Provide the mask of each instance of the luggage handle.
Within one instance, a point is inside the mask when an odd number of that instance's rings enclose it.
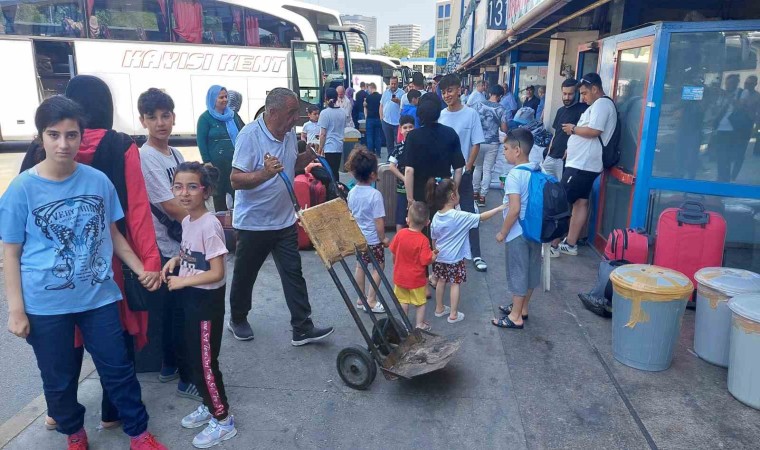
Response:
[[[695,225],[700,225],[703,229],[709,222],[709,214],[705,212],[705,208],[701,203],[693,201],[685,201],[681,206],[677,214],[678,225],[680,226],[684,224]]]

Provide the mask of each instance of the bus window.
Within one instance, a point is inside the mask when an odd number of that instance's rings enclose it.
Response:
[[[133,40],[142,41],[169,42],[168,25],[166,14],[166,2],[162,0],[134,0],[127,2],[119,0],[97,0],[88,3],[88,37],[96,39]]]
[[[347,77],[345,65],[346,60],[344,44],[332,43],[320,43],[320,48],[323,64],[323,73],[324,85],[328,87],[335,87],[345,85],[345,81]]]
[[[203,29],[203,9],[199,0],[172,0],[172,14],[173,24],[172,29],[175,41],[186,43],[202,43]]]
[[[261,12],[250,9],[246,9],[245,20],[246,46],[277,48],[290,48],[292,40],[303,40],[301,32],[296,26],[283,20]]]
[[[65,0],[26,0],[12,2],[2,2],[2,17],[4,34],[13,35],[21,35],[59,37],[84,37],[84,15],[79,1]]]
[[[228,4],[216,1],[202,0],[203,20],[203,32],[202,39],[203,43],[221,45],[243,45],[242,34],[242,26],[243,18],[242,11],[238,8],[233,8]]]

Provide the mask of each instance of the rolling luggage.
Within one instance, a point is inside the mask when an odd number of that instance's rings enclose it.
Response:
[[[610,233],[605,250],[605,257],[609,260],[626,260],[636,264],[648,264],[649,242],[649,238],[641,229],[615,229]]]
[[[722,267],[723,257],[726,234],[726,222],[722,216],[716,212],[706,211],[702,203],[691,201],[686,201],[678,208],[667,208],[659,216],[654,257],[654,264],[660,266],[679,271],[691,279],[692,283],[697,286],[694,275],[697,271],[705,267]]]
[[[325,202],[327,194],[325,186],[311,174],[307,173],[296,176],[293,185],[294,192],[299,205],[303,209],[305,209]],[[298,230],[298,247],[300,250],[309,249],[312,247],[311,241],[304,229],[299,223]]]
[[[385,210],[385,227],[395,229],[395,216],[397,204],[397,197],[396,186],[397,178],[390,169],[390,164],[380,164],[378,171],[378,178],[376,184],[376,188],[382,193]]]

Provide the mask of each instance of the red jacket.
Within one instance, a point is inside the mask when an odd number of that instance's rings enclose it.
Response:
[[[128,203],[128,210],[124,212],[127,232],[125,237],[136,254],[143,264],[145,271],[156,272],[161,270],[161,259],[157,245],[148,196],[142,172],[139,151],[134,142],[124,154],[125,161],[124,166],[127,189]],[[147,344],[148,312],[132,312],[128,307],[126,301],[119,301],[119,306],[121,322],[123,327],[135,340],[136,349],[139,350]],[[79,151],[76,157],[76,161],[87,165],[91,165],[97,147],[107,130],[103,129],[86,129],[83,135]],[[125,298],[123,276],[121,268],[121,262],[114,253],[113,264],[114,279]],[[83,341],[78,329],[75,340],[75,346],[81,346]]]

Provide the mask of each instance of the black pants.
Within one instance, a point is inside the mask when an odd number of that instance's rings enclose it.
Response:
[[[302,274],[301,260],[297,244],[297,224],[281,230],[265,231],[256,231],[238,230],[238,238],[230,297],[231,317],[234,322],[245,321],[252,304],[252,290],[260,269],[271,252],[281,280],[286,302],[291,314],[291,323],[294,332],[303,332],[311,330],[314,326],[310,317],[311,313],[306,284]]]
[[[336,181],[340,181],[339,174],[340,166],[342,157],[342,153],[325,153],[325,158],[329,165],[334,178]]]
[[[460,210],[475,213],[474,193],[473,184],[473,176],[472,171],[462,174],[461,183],[459,187],[460,205]],[[471,249],[471,254],[473,258],[481,257],[481,252],[479,234],[479,228],[474,228],[469,231],[469,241]]]
[[[184,299],[184,295],[182,291],[169,291],[166,285],[162,285],[160,289],[163,295],[161,296],[163,304],[162,309],[162,343],[163,365],[167,367],[175,367],[178,369],[181,382],[186,383],[191,382],[191,376],[185,355],[186,352],[185,347],[184,330],[185,316],[183,304]],[[162,267],[168,262],[168,258],[162,257]],[[176,270],[174,275],[178,275],[178,270]]]
[[[222,375],[219,369],[218,359],[220,351],[222,338],[225,308],[225,286],[212,290],[193,288],[182,289],[185,317],[184,329],[187,346],[187,359],[192,372],[192,379],[203,399],[204,404],[216,419],[222,420],[227,417],[229,407]]]
[[[743,130],[739,131],[718,131],[711,146],[716,150],[718,181],[727,182],[735,181],[741,171],[746,154],[749,141],[749,133]]]

